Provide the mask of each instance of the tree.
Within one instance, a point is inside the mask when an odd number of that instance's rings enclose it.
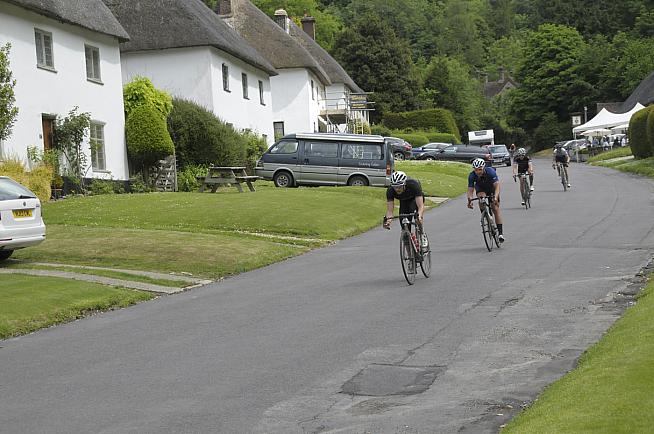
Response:
[[[568,120],[571,112],[579,110],[584,101],[584,96],[592,91],[592,85],[584,80],[580,73],[580,62],[585,44],[580,34],[574,29],[566,26],[546,24],[539,27],[537,31],[533,32],[527,41],[525,59],[517,73],[517,80],[521,83],[521,87],[517,89],[514,96],[512,110],[519,124],[531,131],[539,125],[541,120],[546,113],[554,113],[559,121]]]
[[[146,77],[136,76],[133,81],[125,85],[123,89],[123,94],[125,113],[127,119],[133,109],[142,105],[151,105],[165,120],[172,110],[172,97],[166,92],[155,88],[151,81]]]
[[[12,78],[12,73],[10,69],[9,54],[12,45],[8,43],[0,48],[0,141],[9,137],[14,123],[18,114],[18,108],[14,107],[15,99],[14,88],[16,84],[16,80]]]
[[[91,114],[86,112],[78,113],[78,107],[74,107],[63,119],[57,116],[53,135],[53,143],[55,148],[62,154],[65,159],[64,169],[69,177],[78,184],[77,187],[84,191],[83,179],[89,168],[87,155],[82,149],[82,144],[90,128]]]
[[[126,124],[126,131],[127,147],[128,153],[133,162],[142,169],[143,176],[143,180],[147,183],[149,179],[149,170],[157,161],[166,157],[174,153],[174,145],[168,132],[165,119],[160,114],[154,106],[147,104],[143,104],[133,109],[127,119]]]
[[[412,67],[413,65],[408,44],[396,36],[392,28],[384,24],[378,15],[370,11],[340,35],[335,42],[334,55],[349,73],[357,84],[365,90],[375,92],[371,99],[375,104],[376,111],[371,115],[374,121],[378,121],[385,110],[398,112],[412,110],[418,107],[418,81]]]

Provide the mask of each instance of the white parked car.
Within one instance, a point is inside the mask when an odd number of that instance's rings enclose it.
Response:
[[[40,201],[33,192],[6,176],[0,176],[0,262],[10,257],[15,249],[23,248],[36,245],[45,240],[46,230],[41,213],[41,205]]]

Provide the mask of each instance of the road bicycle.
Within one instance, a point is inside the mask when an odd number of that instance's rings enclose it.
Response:
[[[405,278],[409,285],[414,284],[417,273],[417,266],[419,264],[423,274],[427,279],[430,275],[431,271],[431,253],[430,246],[427,235],[421,225],[417,224],[418,211],[413,213],[401,214],[392,218],[400,219],[401,228],[400,241],[400,255],[402,268]],[[384,216],[384,224],[389,220]]]
[[[478,200],[481,211],[481,225],[483,238],[488,251],[491,252],[494,246],[500,248],[499,233],[492,210],[492,204],[494,199],[494,195],[473,198],[470,202]]]
[[[516,175],[514,175],[514,182],[519,178],[520,185],[520,189],[522,201],[522,205],[528,210],[531,206],[531,197],[532,193],[529,179],[529,175],[526,173],[519,173]]]
[[[565,164],[560,162],[556,162],[556,169],[559,176],[560,176],[561,182],[563,186],[564,191],[567,191],[568,186],[569,182],[568,181],[568,177],[567,168]]]

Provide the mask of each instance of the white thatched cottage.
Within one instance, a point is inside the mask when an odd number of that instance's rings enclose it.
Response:
[[[273,131],[273,116],[270,77],[277,74],[274,67],[261,55],[199,0],[103,0],[130,35],[130,40],[120,45],[123,80],[127,84],[136,76],[147,76],[156,87],[165,90],[174,96],[193,101],[212,111],[219,117],[239,129],[250,129],[268,138],[272,143]]]
[[[0,0],[0,45],[11,42],[10,66],[17,83],[15,88],[16,104],[19,111],[12,135],[0,145],[0,151],[5,155],[27,159],[27,148],[33,146],[39,149],[50,149],[55,115],[64,116],[76,105],[80,112],[90,112],[92,120],[90,136],[100,145],[93,152],[87,142],[85,151],[91,166],[85,176],[99,178],[128,179],[128,173],[124,132],[124,117],[119,43],[127,41],[129,36],[101,0]]]

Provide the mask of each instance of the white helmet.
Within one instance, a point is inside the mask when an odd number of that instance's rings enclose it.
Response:
[[[486,164],[484,160],[480,158],[477,158],[473,160],[472,165],[473,169],[481,168],[485,167],[485,163]]]
[[[406,184],[407,176],[403,171],[395,171],[391,176],[391,186],[396,187],[404,186]]]
[[[525,148],[519,148],[517,152],[518,157],[519,156],[523,156],[526,155],[526,151]]]

